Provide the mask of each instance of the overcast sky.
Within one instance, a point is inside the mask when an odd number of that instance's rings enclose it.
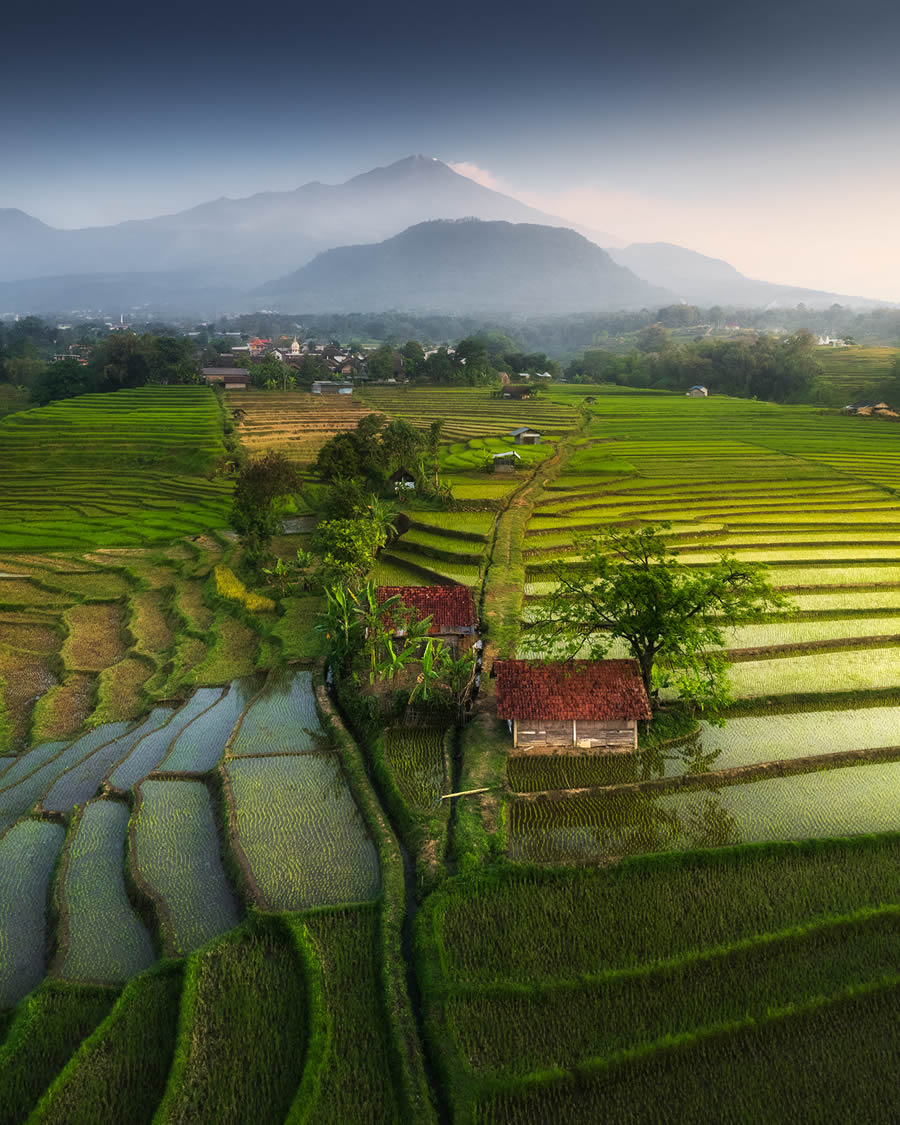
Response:
[[[900,301],[900,64],[900,5],[872,0],[758,0],[756,4],[681,0],[637,4],[481,2],[321,5],[262,3],[233,9],[192,0],[133,8],[94,2],[57,8],[52,2],[18,4],[4,16],[0,100],[0,206],[18,207],[55,226],[96,225],[177,210],[211,198],[294,187],[313,178],[333,183],[416,152],[433,155],[534,204],[631,241],[667,240],[727,259],[749,276]]]

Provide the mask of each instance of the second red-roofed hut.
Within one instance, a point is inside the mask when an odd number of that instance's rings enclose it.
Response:
[[[476,639],[476,611],[471,591],[467,586],[456,585],[452,586],[382,586],[377,589],[378,603],[382,604],[394,595],[398,596],[403,604],[415,612],[415,619],[419,622],[430,616],[429,636],[438,637],[457,652],[470,648]]]

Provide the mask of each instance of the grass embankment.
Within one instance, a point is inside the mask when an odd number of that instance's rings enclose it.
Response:
[[[30,1120],[45,1125],[93,1125],[98,1121],[125,1121],[149,1125],[164,1090],[173,1055],[183,968],[180,962],[168,962],[134,979],[124,990],[112,1010],[87,1039],[49,1087]]]
[[[630,861],[606,870],[492,872],[448,883],[427,901],[417,922],[417,941],[435,1055],[442,1060],[458,1121],[487,1119],[488,1106],[539,1120],[545,1111],[568,1120],[589,1120],[603,1096],[616,1106],[616,1120],[657,1121],[652,1107],[692,1105],[691,1120],[715,1120],[721,1086],[738,1057],[754,1092],[771,1066],[780,1085],[794,1073],[796,1055],[827,1061],[818,1039],[836,1044],[846,995],[854,989],[877,989],[897,979],[894,949],[900,938],[900,911],[895,873],[899,837],[885,837],[760,846]],[[772,1120],[787,1120],[804,1105],[804,1120],[824,1119],[833,1078],[817,1090],[807,1083]],[[875,1053],[856,1075],[856,1085],[864,1085],[881,1067]],[[764,1045],[766,1061],[741,1046],[755,1037]],[[674,1069],[691,1087],[687,1098],[673,1088]],[[694,1056],[708,1084],[685,1076]],[[779,1057],[774,1044],[791,1041],[792,1049]],[[690,1054],[669,1057],[673,1047]]]

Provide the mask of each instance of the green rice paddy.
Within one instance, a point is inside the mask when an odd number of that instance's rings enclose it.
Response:
[[[768,841],[844,836],[900,830],[900,809],[896,800],[900,787],[900,762],[876,762],[855,766],[678,792],[604,793],[555,798],[514,800],[510,810],[510,855],[517,860],[545,863],[596,861],[608,857],[671,850],[683,850]]]
[[[172,747],[160,766],[162,770],[169,772],[181,772],[204,773],[214,768],[224,755],[226,744],[245,709],[260,689],[260,681],[255,676],[233,681],[225,695],[192,721],[173,742]]]
[[[380,882],[377,853],[343,775],[338,757],[332,752],[235,759],[226,764],[233,792],[237,826],[237,842],[245,854],[266,908],[273,910],[298,910],[335,903],[363,901],[377,896]]]
[[[0,841],[0,1009],[11,1007],[39,983],[44,974],[44,953],[46,942],[45,908],[49,884],[65,833],[59,825],[33,820],[23,820],[12,828]]]
[[[233,896],[226,879],[219,853],[220,845],[209,790],[200,782],[173,780],[159,781],[145,780],[140,787],[141,801],[134,822],[134,850],[137,870],[163,905],[165,921],[174,952],[183,956],[237,925],[238,915]]]
[[[317,712],[310,671],[284,669],[271,672],[265,687],[244,716],[229,749],[229,757],[299,753],[321,749],[324,735]]]
[[[125,841],[129,816],[128,805],[117,801],[99,800],[88,803],[67,846],[66,862],[60,890],[64,938],[60,975],[71,980],[122,982],[154,963],[155,954],[150,936],[144,924],[135,914],[127,895],[124,881]]]
[[[213,395],[206,387],[147,387],[108,394],[86,395],[10,415],[0,422],[0,549],[16,551],[135,545],[199,532],[226,523],[229,484],[213,477],[226,454],[221,439],[221,417]]]

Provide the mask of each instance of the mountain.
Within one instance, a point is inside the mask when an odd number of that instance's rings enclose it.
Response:
[[[553,314],[633,307],[670,302],[672,294],[648,284],[612,260],[606,252],[576,232],[563,228],[467,218],[420,223],[385,241],[372,245],[346,246],[324,252],[303,268],[259,287],[255,292],[267,306],[299,313],[404,310],[439,311],[449,313]]]
[[[863,298],[843,296],[827,292],[766,282],[748,278],[724,260],[710,257],[674,244],[657,242],[632,244],[623,248],[609,248],[612,259],[655,285],[663,286],[675,293],[678,299],[703,306],[778,307],[793,307],[802,302],[811,307],[827,307],[836,302],[860,306],[875,306],[885,303]]]
[[[419,155],[371,170],[336,186],[313,182],[291,191],[265,192],[240,199],[220,198],[175,214],[105,226],[65,231],[49,227],[21,211],[0,211],[0,281],[75,274],[168,271],[209,272],[213,284],[234,282],[249,287],[282,272],[296,269],[322,250],[351,243],[380,241],[424,220],[468,217],[567,226],[566,220],[543,213],[457,173],[442,161]],[[614,237],[597,232],[596,239],[614,241]]]
[[[0,283],[0,315],[55,314],[82,319],[91,319],[124,314],[127,319],[143,314],[149,319],[194,315],[199,319],[210,318],[240,305],[243,292],[235,287],[210,284],[207,277],[173,272],[128,272],[55,276]]]

